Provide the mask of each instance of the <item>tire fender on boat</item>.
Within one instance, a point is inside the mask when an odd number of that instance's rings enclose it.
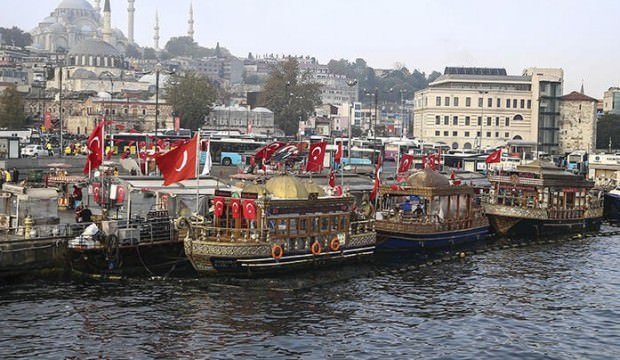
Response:
[[[329,246],[331,251],[339,251],[340,249],[340,241],[337,236],[330,241],[330,242]]]
[[[281,259],[284,253],[284,252],[281,246],[277,244],[272,245],[272,249],[271,254],[273,259],[277,260]]]
[[[311,253],[314,255],[318,255],[321,253],[322,249],[322,248],[321,244],[317,241],[315,241],[311,246]]]

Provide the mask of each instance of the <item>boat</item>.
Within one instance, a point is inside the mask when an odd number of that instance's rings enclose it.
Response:
[[[468,185],[451,182],[447,177],[427,167],[410,175],[405,182],[379,186],[375,227],[377,232],[377,252],[410,250],[417,251],[430,250],[468,244],[487,239],[489,232],[489,224],[480,207],[476,202],[475,189]]]
[[[620,185],[614,189],[606,193],[604,197],[604,218],[614,225],[620,223]]]
[[[368,201],[358,208],[364,212],[354,211],[354,198],[349,194],[338,196],[326,194],[321,187],[311,181],[304,181],[292,175],[273,176],[262,185],[255,183],[246,184],[240,192],[225,190],[216,190],[214,196],[208,199],[211,212],[188,219],[182,217],[177,220],[177,227],[187,231],[185,242],[185,252],[199,275],[234,275],[244,277],[263,276],[305,268],[323,267],[350,261],[368,259],[374,254],[376,238],[373,219]]]
[[[499,170],[489,176],[491,187],[488,193],[482,199],[484,209],[494,230],[501,235],[518,235],[537,236],[571,232],[594,231],[600,228],[603,212],[601,192],[597,193],[593,190],[594,182],[588,180],[581,176],[565,171],[549,161],[539,159],[527,164],[519,165],[513,170]]]

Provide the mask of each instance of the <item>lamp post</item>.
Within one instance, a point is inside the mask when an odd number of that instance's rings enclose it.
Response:
[[[352,96],[351,101],[348,125],[348,140],[347,144],[348,160],[349,166],[351,163],[351,153],[352,131],[352,122],[354,118],[354,105],[353,98]],[[358,84],[358,80],[354,80],[350,81],[345,82],[350,89]]]
[[[175,71],[170,71],[162,70],[161,68],[161,64],[158,63],[155,68],[155,73],[156,77],[155,84],[155,122],[154,126],[155,130],[155,137],[157,137],[158,131],[158,126],[159,106],[159,86],[160,72],[164,72],[164,74],[171,75],[175,74]]]
[[[373,150],[372,157],[372,161],[374,165],[376,163],[375,158],[376,136],[376,127],[378,119],[378,95],[379,91],[377,87],[371,92],[367,92],[365,89],[365,94],[368,96],[373,96],[374,98],[375,117],[374,122],[375,123],[371,124],[373,135],[373,144],[372,148]],[[372,123],[372,114],[371,116],[371,123]]]
[[[486,91],[480,90],[479,93],[482,97],[480,98],[482,99],[481,104],[481,109],[480,128],[479,147],[479,153],[483,152],[482,151],[483,128],[484,116],[484,102],[485,98],[484,95],[489,93]]]
[[[401,137],[407,137],[407,133],[405,125],[405,109],[404,111],[405,105],[405,97],[407,93],[407,89],[402,89],[400,90],[401,100]]]

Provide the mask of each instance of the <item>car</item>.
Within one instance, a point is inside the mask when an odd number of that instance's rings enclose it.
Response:
[[[49,156],[48,150],[43,147],[42,145],[30,144],[21,149],[21,156],[24,157],[34,157],[45,156]]]

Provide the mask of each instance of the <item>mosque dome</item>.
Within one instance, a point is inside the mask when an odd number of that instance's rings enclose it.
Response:
[[[112,98],[112,97],[109,93],[105,92],[101,91],[103,92],[98,92],[97,95],[98,98],[106,100],[111,100]]]
[[[450,183],[448,178],[440,173],[429,168],[426,168],[421,171],[417,172],[413,174],[407,179],[407,183],[411,186],[415,188],[419,188],[428,187],[432,188],[449,187]]]
[[[68,9],[89,10],[94,10],[92,6],[88,1],[84,0],[63,0],[57,7],[57,9]]]
[[[287,175],[283,175],[274,177],[268,180],[265,185],[266,189],[275,197],[285,199],[308,199],[308,192],[306,188],[302,182],[298,179],[292,176]]]
[[[96,39],[87,39],[82,41],[75,46],[71,48],[68,55],[70,56],[79,55],[107,56],[117,57],[122,55],[115,47],[108,43],[104,41]]]
[[[62,33],[66,31],[66,29],[62,24],[58,23],[52,23],[47,29],[48,31],[56,33]]]
[[[57,18],[52,16],[49,16],[47,17],[41,21],[41,24],[52,24],[57,22]]]

